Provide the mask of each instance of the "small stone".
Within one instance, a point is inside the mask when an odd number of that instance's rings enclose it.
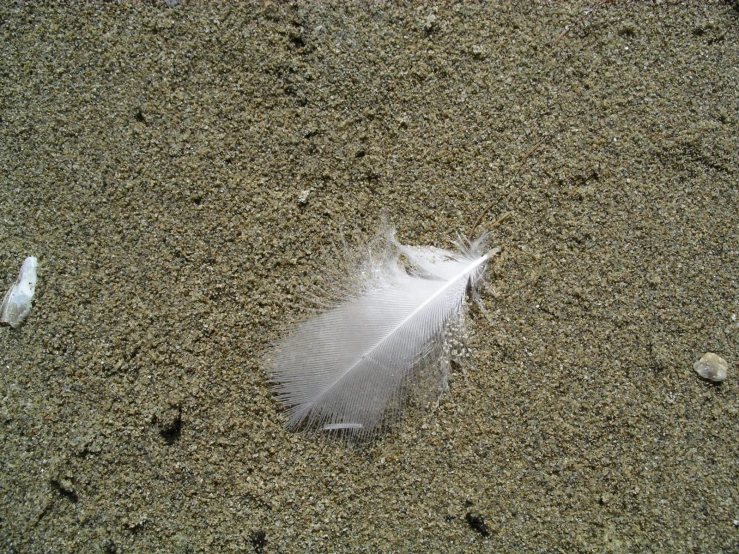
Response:
[[[694,363],[694,369],[700,376],[714,382],[722,382],[727,378],[728,362],[716,354],[708,352],[701,359]]]
[[[18,327],[24,320],[30,312],[33,298],[37,281],[37,257],[29,257],[24,260],[18,277],[14,285],[8,290],[3,299],[0,308],[0,323],[8,324],[13,328]]]
[[[298,197],[297,201],[299,205],[306,205],[308,202],[309,197],[311,192],[312,192],[312,189],[306,189],[301,191]]]
[[[465,519],[469,526],[484,537],[487,537],[491,534],[484,520],[480,515],[476,513],[468,512],[465,517]]]

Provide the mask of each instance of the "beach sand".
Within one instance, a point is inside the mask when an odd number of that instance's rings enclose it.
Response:
[[[0,7],[0,284],[10,288],[26,255],[39,257],[39,278],[33,310],[21,328],[0,327],[0,551],[9,553],[128,552],[737,552],[739,547],[739,20],[736,2],[703,3],[255,4],[156,1],[144,3],[64,3],[4,2]],[[480,225],[504,251],[489,267],[481,307],[472,307],[468,322],[470,358],[450,375],[450,390],[429,406],[416,403],[374,442],[360,447],[284,430],[285,414],[272,395],[266,376],[270,345],[305,317],[306,291],[326,282],[328,267],[340,272],[343,251],[371,238],[385,216],[405,243],[447,247],[483,213]],[[728,379],[718,385],[699,378],[692,365],[707,351],[728,360]]]

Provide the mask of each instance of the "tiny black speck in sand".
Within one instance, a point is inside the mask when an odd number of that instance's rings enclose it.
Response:
[[[484,537],[486,537],[490,534],[486,524],[485,524],[484,520],[480,515],[468,512],[465,517],[466,521],[471,528],[479,533]]]

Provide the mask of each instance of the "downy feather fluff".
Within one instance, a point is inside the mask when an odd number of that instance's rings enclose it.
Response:
[[[498,249],[484,253],[485,235],[470,243],[458,244],[458,251],[399,244],[391,230],[384,237],[382,255],[370,261],[361,273],[361,282],[354,284],[355,293],[333,308],[298,325],[292,333],[278,343],[273,353],[270,375],[278,400],[287,407],[289,429],[339,431],[354,439],[369,439],[381,426],[397,416],[407,395],[407,387],[417,383],[418,372],[439,371],[442,382],[446,384],[447,368],[452,355],[447,347],[450,334],[459,333],[464,317],[465,297],[469,289],[473,289],[483,275],[488,260]]]

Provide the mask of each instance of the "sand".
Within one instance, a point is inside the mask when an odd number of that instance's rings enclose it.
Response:
[[[25,256],[40,258],[35,304],[23,327],[0,327],[0,549],[4,552],[726,552],[739,550],[739,106],[739,17],[736,2],[606,3],[585,15],[590,3],[391,4],[81,3],[5,2],[0,7],[0,284],[10,287]],[[467,233],[487,205],[480,225],[504,251],[489,268],[481,306],[470,311],[469,361],[456,369],[437,406],[415,405],[374,442],[361,448],[289,431],[264,375],[270,345],[304,317],[305,290],[326,282],[327,268],[340,268],[343,247],[359,248],[386,216],[406,243],[450,247],[458,232]],[[719,385],[703,381],[692,366],[707,351],[728,360],[728,379]]]

